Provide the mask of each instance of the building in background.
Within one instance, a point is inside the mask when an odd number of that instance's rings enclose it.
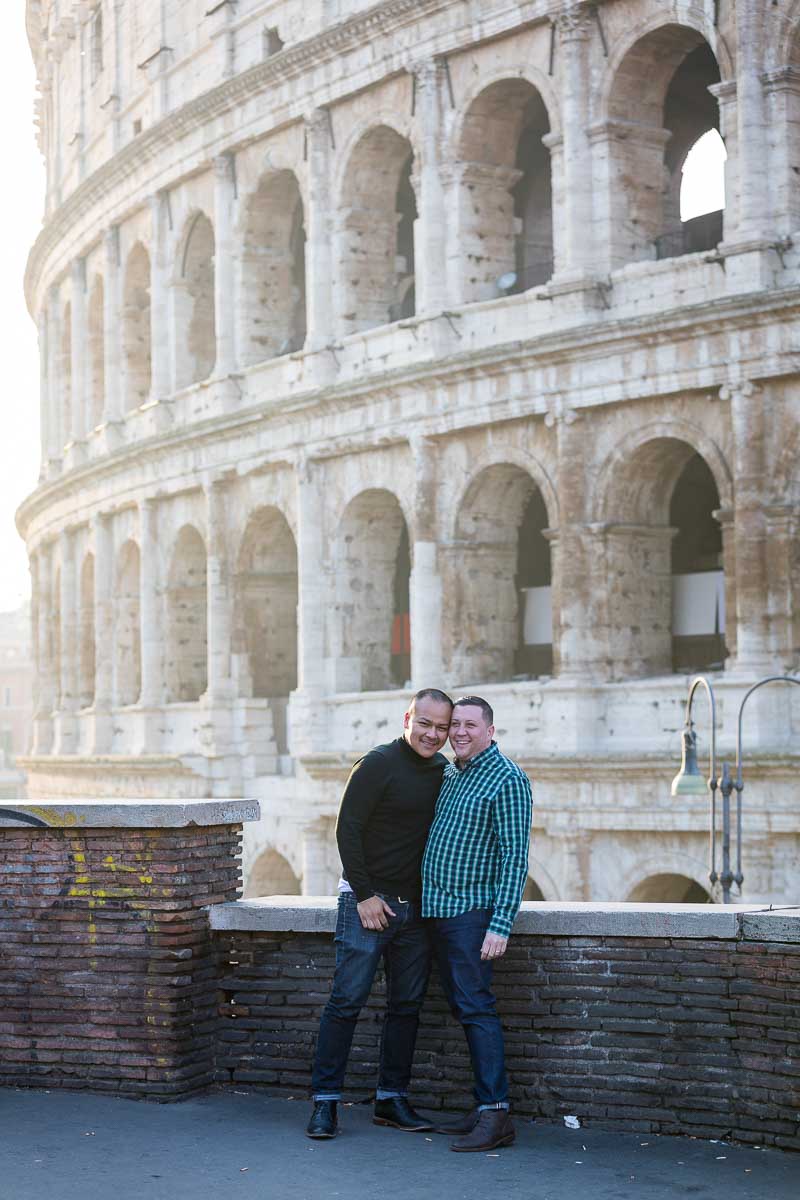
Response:
[[[17,760],[27,755],[31,746],[34,682],[34,666],[31,649],[30,624],[30,610],[27,604],[12,612],[0,613],[0,800],[25,797],[25,773],[18,768]]]
[[[257,796],[264,820],[246,835],[247,892],[328,891],[338,872],[332,829],[341,786],[356,754],[397,733],[410,689],[426,685],[481,692],[496,706],[499,743],[531,773],[536,803],[528,895],[550,899],[679,900],[706,897],[708,817],[705,803],[670,798],[689,674],[713,672],[729,751],[737,703],[758,676],[798,668],[798,610],[800,230],[800,26],[793,2],[692,0],[485,0],[295,0],[28,2],[28,31],[40,81],[39,130],[48,178],[46,223],[31,252],[25,286],[41,344],[42,475],[17,517],[31,560],[38,688],[33,749],[26,762],[31,796]],[[800,841],[796,689],[762,691],[749,714],[744,899],[792,901]],[[682,170],[692,147],[720,132],[727,150],[724,211],[681,217]]]

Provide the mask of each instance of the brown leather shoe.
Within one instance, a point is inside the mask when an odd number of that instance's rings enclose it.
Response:
[[[449,1135],[468,1134],[474,1129],[478,1122],[480,1114],[478,1110],[474,1109],[451,1122],[441,1125],[437,1124],[435,1128],[435,1133]]]
[[[471,1132],[453,1142],[450,1149],[457,1152],[477,1152],[488,1151],[498,1147],[511,1145],[515,1137],[514,1125],[506,1109],[486,1109],[479,1113],[477,1122]]]

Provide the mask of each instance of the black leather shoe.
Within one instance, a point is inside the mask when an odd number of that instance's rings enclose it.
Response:
[[[395,1097],[390,1099],[376,1100],[374,1108],[373,1123],[377,1125],[390,1126],[404,1131],[413,1132],[431,1131],[434,1127],[432,1123],[421,1116],[412,1109],[405,1097]]]
[[[508,1109],[489,1109],[480,1112],[476,1123],[472,1131],[451,1143],[450,1149],[457,1152],[481,1152],[512,1144],[515,1137],[515,1131]]]
[[[314,1108],[306,1131],[307,1137],[319,1139],[333,1138],[337,1131],[337,1101],[314,1101]]]
[[[453,1135],[470,1134],[478,1122],[480,1114],[478,1110],[475,1109],[464,1114],[459,1118],[449,1123],[436,1126],[435,1132],[440,1134]]]

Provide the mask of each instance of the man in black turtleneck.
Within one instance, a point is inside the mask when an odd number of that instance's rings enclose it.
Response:
[[[433,1127],[410,1107],[407,1096],[420,1010],[427,985],[431,956],[428,934],[420,918],[421,862],[447,760],[439,752],[448,736],[452,707],[450,698],[434,688],[417,692],[404,716],[404,736],[370,751],[354,765],[343,794],[335,833],[344,871],[340,884],[336,937],[336,968],[331,995],[322,1015],[312,1075],[314,1108],[306,1133],[313,1138],[334,1137],[347,1060],[358,1015],[367,998],[380,960],[385,959],[387,998],[373,1123],[409,1131],[426,1131]]]

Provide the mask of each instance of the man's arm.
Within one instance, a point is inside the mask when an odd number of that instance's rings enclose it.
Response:
[[[386,928],[388,924],[385,914],[395,915],[385,902],[376,896],[365,859],[363,841],[366,825],[380,798],[388,776],[388,767],[382,755],[372,751],[355,764],[344,790],[337,819],[336,838],[345,876],[357,899],[359,916],[364,927],[375,930]]]
[[[518,911],[528,874],[528,854],[532,812],[530,784],[524,775],[515,773],[508,778],[495,798],[492,808],[492,821],[500,848],[501,860],[499,876],[496,885],[493,912],[481,953],[483,959],[500,957],[505,951],[513,922]]]

